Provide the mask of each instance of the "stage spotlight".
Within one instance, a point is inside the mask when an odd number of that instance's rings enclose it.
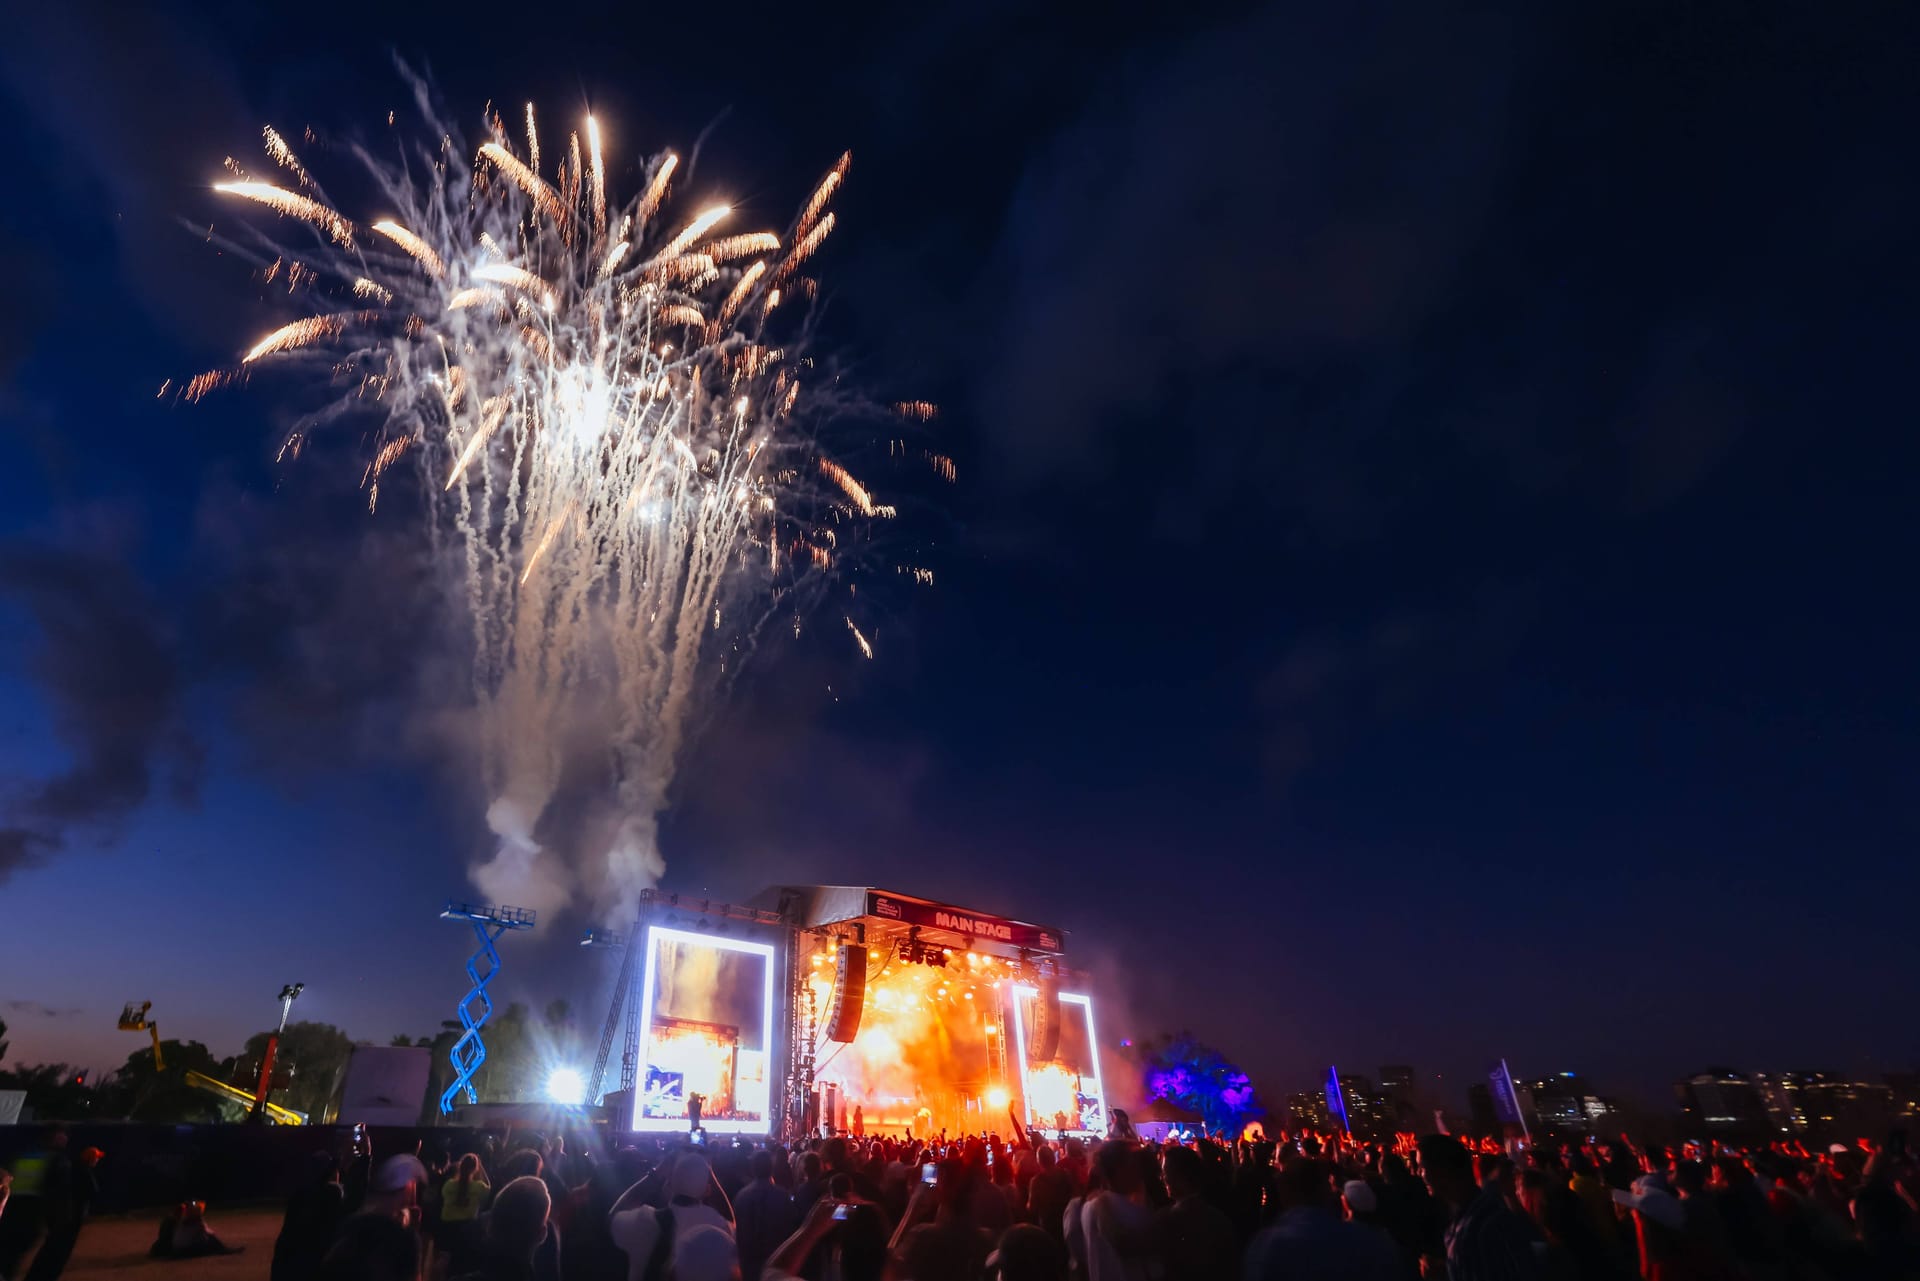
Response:
[[[1010,1104],[1010,1094],[1004,1087],[993,1087],[986,1092],[986,1102],[988,1106],[997,1111],[1004,1109]]]
[[[585,1083],[583,1077],[576,1069],[561,1067],[551,1071],[546,1083],[546,1092],[550,1100],[556,1104],[576,1106],[585,1102]]]

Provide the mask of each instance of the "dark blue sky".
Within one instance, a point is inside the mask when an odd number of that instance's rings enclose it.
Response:
[[[1189,1026],[1244,1060],[1270,1090],[1308,1086],[1318,1065],[1408,1061],[1461,1080],[1501,1053],[1521,1071],[1573,1068],[1641,1096],[1708,1062],[1884,1070],[1917,1062],[1914,841],[1920,837],[1913,364],[1920,190],[1912,148],[1911,15],[1779,5],[1185,5],[1099,17],[1000,2],[959,6],[751,7],[656,28],[636,6],[410,6],[368,25],[237,3],[26,16],[0,58],[12,156],[0,207],[0,745],[0,1006],[19,1056],[115,1063],[132,1048],[110,1025],[125,999],[153,999],[165,1032],[234,1050],[289,978],[309,983],[300,1011],[369,1038],[432,1030],[456,999],[462,936],[432,916],[484,842],[477,798],[419,728],[418,693],[459,657],[438,643],[407,503],[366,515],[350,437],[292,467],[272,460],[290,411],[267,385],[187,409],[153,397],[161,381],[230,360],[263,325],[254,289],[198,235],[221,156],[254,146],[260,124],[370,134],[405,96],[391,52],[425,69],[459,119],[531,97],[555,120],[593,105],[627,155],[709,137],[702,179],[777,221],[844,147],[856,158],[824,272],[833,338],[864,385],[939,401],[958,486],[898,495],[939,583],[872,602],[877,661],[775,635],[692,748],[663,837],[668,887],[744,897],[772,880],[874,883],[1066,926],[1099,977],[1115,1035]],[[555,926],[516,950],[513,986],[597,1006],[604,983]]]

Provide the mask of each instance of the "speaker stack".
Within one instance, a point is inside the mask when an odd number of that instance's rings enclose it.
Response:
[[[868,955],[865,945],[843,941],[836,951],[835,980],[825,1022],[827,1040],[848,1044],[855,1038],[862,1019]]]
[[[1041,980],[1032,999],[1032,1021],[1028,1036],[1027,1047],[1029,1063],[1036,1065],[1052,1061],[1058,1053],[1061,1013],[1057,982],[1049,977]]]

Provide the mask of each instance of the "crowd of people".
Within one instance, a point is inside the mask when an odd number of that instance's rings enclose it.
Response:
[[[1476,1144],[1440,1134],[1371,1144],[1317,1135],[1178,1143],[982,1135],[956,1139],[822,1137],[790,1147],[718,1136],[597,1138],[520,1132],[448,1148],[429,1141],[376,1159],[360,1133],[348,1154],[315,1153],[288,1203],[270,1264],[273,1281],[1077,1281],[1839,1281],[1920,1279],[1920,1171],[1900,1136],[1814,1152],[1799,1145],[1639,1147],[1630,1142]],[[56,1214],[28,1279],[57,1277],[86,1209],[69,1203]],[[205,1208],[193,1202],[168,1217],[155,1249],[205,1245]],[[69,1196],[90,1186],[91,1148],[53,1175]]]
[[[1798,1146],[1641,1148],[1627,1142],[1471,1144],[1442,1134],[1373,1144],[1317,1136],[1171,1144],[1015,1135],[936,1140],[824,1137],[791,1147],[730,1139],[630,1140],[608,1147],[557,1136],[486,1142],[475,1152],[362,1156],[344,1171],[323,1156],[290,1204],[274,1258],[273,1281],[731,1281],[1309,1281],[1873,1281],[1920,1277],[1920,1170],[1900,1139],[1815,1153]]]

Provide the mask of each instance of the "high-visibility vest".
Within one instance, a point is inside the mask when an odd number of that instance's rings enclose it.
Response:
[[[51,1161],[45,1153],[35,1153],[20,1158],[13,1167],[12,1191],[14,1195],[27,1196],[37,1196],[43,1194],[47,1170]]]

